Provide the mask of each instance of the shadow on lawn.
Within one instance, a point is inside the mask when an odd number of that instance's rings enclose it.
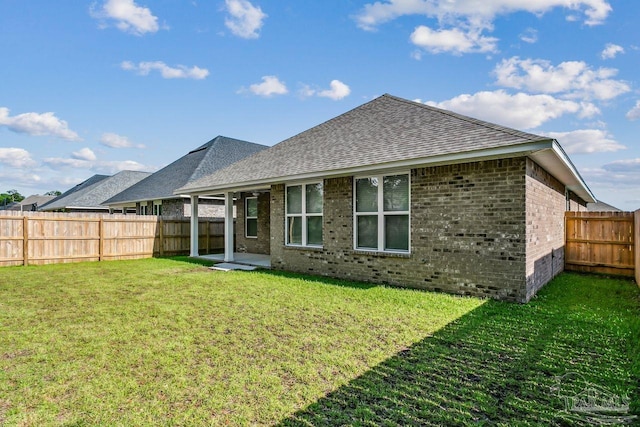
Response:
[[[329,285],[345,287],[364,290],[382,286],[384,285],[372,283],[352,281],[316,275],[304,274],[278,270],[259,269],[255,271],[263,275],[268,275],[276,277],[281,277],[293,279],[298,279],[307,282],[317,283],[325,285]]]
[[[385,361],[359,377],[281,422],[280,426],[387,425],[514,425],[589,425],[605,419],[599,413],[592,417],[577,410],[581,399],[610,397],[609,406],[617,402],[623,406],[631,400],[638,404],[638,379],[633,380],[633,362],[629,362],[629,337],[596,326],[601,324],[589,319],[589,313],[598,307],[586,305],[577,310],[564,308],[576,301],[563,300],[562,293],[556,291],[551,298],[522,305],[490,301],[406,350]],[[622,408],[614,417],[629,417],[640,423],[640,417],[634,417]]]

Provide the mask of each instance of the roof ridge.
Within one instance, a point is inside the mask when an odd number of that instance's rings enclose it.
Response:
[[[478,125],[514,136],[524,138],[523,135],[529,135],[537,138],[536,139],[528,138],[536,141],[549,140],[553,138],[545,137],[527,132],[520,131],[516,129],[482,120],[448,110],[418,102],[402,98],[386,93],[382,96],[388,97],[397,101],[416,106],[426,109],[461,120]]]

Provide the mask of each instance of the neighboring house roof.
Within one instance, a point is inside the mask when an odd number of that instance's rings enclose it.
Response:
[[[115,205],[149,200],[176,199],[175,190],[227,166],[267,148],[267,146],[222,136],[217,137],[199,147],[172,163],[104,202],[104,205]]]
[[[601,201],[598,201],[594,203],[588,203],[587,206],[587,210],[589,211],[600,212],[622,212],[622,210],[615,207],[606,203]]]
[[[375,169],[379,170],[424,165],[447,164],[527,155],[547,169],[586,201],[591,201],[594,197],[557,142],[550,138],[516,130],[386,94],[348,112],[290,138],[268,149],[182,187],[176,191],[185,194],[204,194],[208,192],[242,188],[297,179],[307,179],[360,173]]]
[[[16,202],[9,202],[11,203],[7,204],[0,205],[0,210],[20,210],[19,204]]]
[[[5,210],[22,211],[30,211],[34,205],[37,207],[43,205],[52,200],[57,196],[32,195],[26,198],[20,202],[14,203]]]
[[[105,200],[120,192],[150,175],[148,172],[128,171],[122,171],[112,176],[102,175],[95,175],[65,192],[51,201],[39,207],[38,211],[49,211],[63,209],[99,209],[104,210],[108,209],[100,204]]]

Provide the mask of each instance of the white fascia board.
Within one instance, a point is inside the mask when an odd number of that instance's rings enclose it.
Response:
[[[160,197],[128,200],[111,203],[112,204],[101,203],[102,206],[116,207],[127,206],[131,204],[141,203],[151,201],[166,200],[170,200],[183,197],[191,197],[187,195],[175,195],[173,196]]]
[[[108,210],[108,208],[107,207],[97,206],[66,206],[62,208],[55,208],[58,209],[93,209]]]

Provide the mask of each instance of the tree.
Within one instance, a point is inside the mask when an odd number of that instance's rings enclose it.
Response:
[[[56,190],[51,190],[53,191],[49,191],[43,194],[46,196],[60,196],[62,193],[60,191]]]
[[[14,202],[18,202],[23,201],[25,197],[20,194],[17,190],[9,190],[5,193],[1,193],[0,196],[0,205],[5,206],[10,204]]]

